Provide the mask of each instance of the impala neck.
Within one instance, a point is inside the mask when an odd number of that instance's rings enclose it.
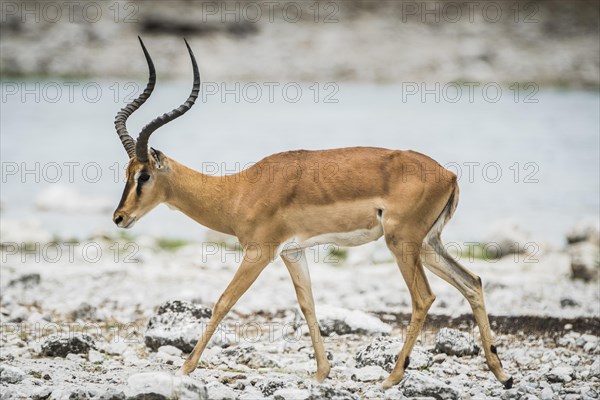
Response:
[[[211,229],[230,234],[234,234],[232,226],[230,187],[226,179],[220,176],[212,176],[203,174],[176,162],[170,158],[169,162],[172,176],[169,182],[169,189],[165,203],[178,210],[197,222]]]

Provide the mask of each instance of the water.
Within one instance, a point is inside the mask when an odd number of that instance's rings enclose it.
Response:
[[[254,92],[241,93],[239,102],[230,94],[223,103],[219,95],[210,96],[186,115],[157,131],[150,140],[152,146],[192,168],[206,171],[216,166],[220,172],[232,172],[271,153],[293,149],[316,149],[363,145],[417,150],[460,173],[461,201],[444,237],[455,240],[481,240],[495,220],[511,218],[532,234],[534,240],[563,244],[565,231],[580,217],[599,215],[599,98],[597,92],[542,90],[535,94],[536,103],[515,102],[514,92],[505,87],[499,102],[491,103],[476,93],[472,102],[465,96],[455,104],[442,97],[438,103],[431,94],[424,103],[417,94],[403,101],[401,85],[339,84],[339,90],[333,97],[338,103],[324,103],[324,96],[334,91],[320,86],[319,101],[314,101],[315,90],[302,84],[302,98],[296,103],[286,101],[280,89],[274,90],[273,102],[268,101],[266,85],[260,84],[264,96],[256,103],[249,102]],[[34,205],[39,194],[51,185],[73,186],[84,195],[111,199],[116,208],[123,186],[117,173],[127,159],[113,127],[114,115],[132,89],[124,83],[98,82],[102,94],[97,101],[86,101],[81,81],[70,99],[66,82],[40,82],[37,102],[34,94],[26,94],[21,87],[12,95],[15,83],[36,91],[35,82],[2,82],[3,94],[1,120],[2,194],[2,218],[38,218],[45,229],[62,237],[84,237],[96,231],[118,232],[111,220],[112,210],[99,213],[77,212],[39,212]],[[155,235],[200,239],[205,230],[182,215],[161,206],[137,224],[131,233],[148,232]],[[128,128],[134,134],[152,118],[178,105],[189,92],[189,82],[160,82],[151,99],[129,120]],[[87,89],[88,100],[95,100],[95,86]],[[54,102],[55,85],[62,89],[62,97]],[[97,165],[103,175],[96,179]],[[57,166],[62,176],[55,180]]]

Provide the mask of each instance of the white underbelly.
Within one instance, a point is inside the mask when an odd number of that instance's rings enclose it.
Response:
[[[383,235],[383,229],[380,223],[373,228],[369,229],[362,229],[346,232],[342,232],[328,233],[312,237],[299,241],[298,246],[301,248],[306,248],[318,245],[333,244],[340,246],[347,246],[345,247],[357,246],[377,240]]]

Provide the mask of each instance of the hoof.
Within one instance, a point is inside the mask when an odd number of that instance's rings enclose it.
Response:
[[[391,377],[389,377],[383,382],[382,386],[384,390],[386,390],[392,387],[398,383],[399,381],[392,380]]]
[[[328,365],[326,369],[324,369],[321,371],[318,370],[316,374],[315,378],[318,383],[323,383],[324,380],[329,376],[330,370],[330,366]]]
[[[185,363],[184,363],[181,368],[177,371],[176,375],[180,376],[183,375],[188,375],[196,369],[195,366],[190,366]]]
[[[513,385],[513,379],[511,376],[508,380],[503,383],[505,389],[511,389]]]

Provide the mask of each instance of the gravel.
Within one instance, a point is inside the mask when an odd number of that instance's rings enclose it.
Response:
[[[408,293],[393,263],[364,266],[311,265],[318,317],[340,327],[322,338],[332,367],[329,378],[321,385],[313,381],[316,368],[309,332],[300,315],[287,271],[279,261],[266,270],[220,325],[222,341],[213,341],[203,355],[199,368],[186,378],[176,374],[211,314],[210,309],[236,269],[234,262],[195,264],[200,256],[196,246],[186,246],[176,251],[140,250],[141,264],[32,263],[2,265],[0,315],[3,325],[0,358],[0,390],[4,398],[63,399],[99,399],[150,398],[150,392],[161,398],[315,399],[397,399],[418,397],[487,399],[506,398],[598,398],[600,345],[594,330],[576,331],[580,328],[598,326],[597,309],[598,295],[595,283],[569,280],[570,260],[566,250],[543,253],[539,263],[524,269],[503,258],[494,263],[476,261],[470,267],[484,280],[488,310],[499,317],[491,317],[494,338],[507,373],[514,377],[515,387],[507,392],[486,367],[483,355],[475,351],[481,340],[471,318],[457,320],[451,329],[441,329],[450,316],[469,312],[468,305],[453,288],[432,277],[431,286],[438,299],[413,351],[402,383],[384,392],[382,382],[393,367],[407,331],[408,317],[395,318],[411,311]],[[544,315],[554,320],[553,325],[537,325]],[[573,304],[562,308],[560,299],[573,299]],[[508,333],[499,328],[515,324]],[[585,318],[585,325],[573,317]],[[331,284],[343,280],[347,285]]]

